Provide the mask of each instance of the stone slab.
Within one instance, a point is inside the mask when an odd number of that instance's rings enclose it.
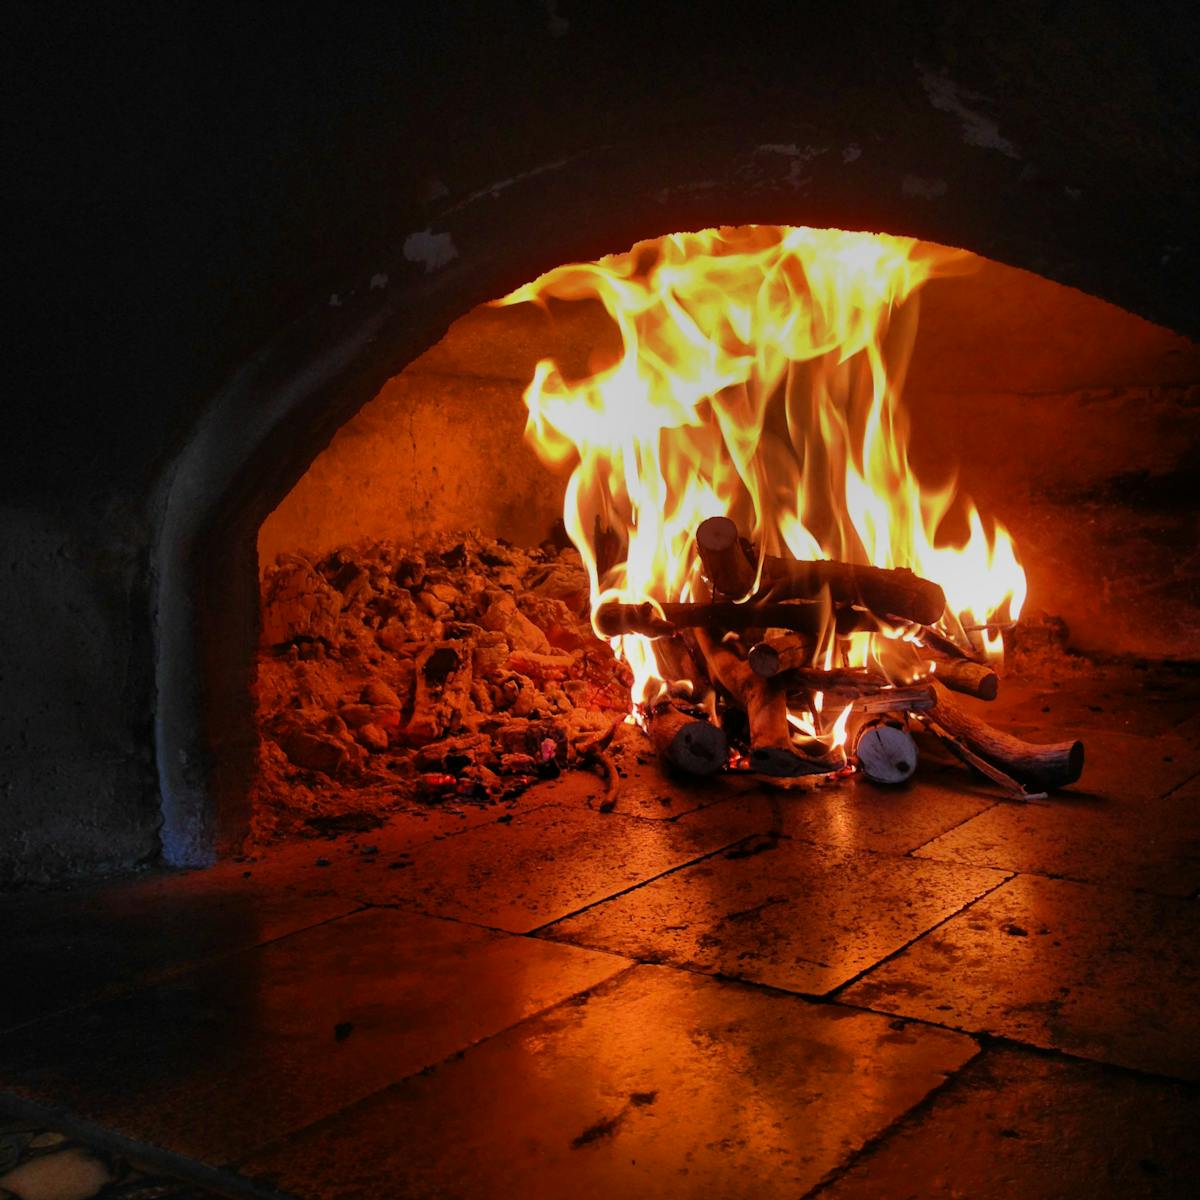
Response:
[[[812,995],[824,995],[907,944],[1005,879],[1001,872],[766,838],[721,853],[554,925],[546,936],[651,962],[663,962]]]
[[[1051,680],[1005,677],[996,701],[978,708],[980,716],[992,711],[998,723],[1009,722],[1044,728],[1046,741],[1055,740],[1055,731],[1069,731],[1084,736],[1091,731],[1124,733],[1152,736],[1172,730],[1195,715],[1200,705],[1200,679],[1189,673],[1174,671],[1160,664],[1143,667],[1126,664],[1096,664],[1066,657],[1062,661],[1072,673]]]
[[[1152,800],[1165,794],[1200,771],[1200,742],[1196,741],[1197,728],[1186,733],[1174,729],[1150,738],[1140,735],[1092,731],[1083,733],[1085,760],[1082,778],[1062,794],[1125,802]]]
[[[753,819],[721,804],[667,822],[584,808],[549,805],[515,816],[511,822],[478,826],[458,836],[415,849],[411,869],[359,876],[357,895],[370,903],[404,904],[437,915],[520,933],[533,930],[741,840],[755,830]]]
[[[840,996],[848,1003],[998,1036],[1091,1059],[1178,1078],[1200,1079],[1200,907],[1194,902],[1029,876],[1017,876],[852,985]]]
[[[760,784],[727,801],[728,811],[741,810],[752,822],[756,832],[851,849],[864,849],[893,854],[905,854],[997,803],[996,789],[931,748],[932,754],[923,749],[919,772],[909,783],[896,787],[878,786],[858,776],[806,790],[776,790]]]
[[[611,756],[620,778],[615,808],[620,814],[654,820],[670,820],[710,805],[724,802],[754,790],[754,783],[725,775],[695,779],[670,774],[663,770],[639,730],[627,737],[618,737]],[[586,770],[572,770],[563,773],[558,779],[539,783],[531,792],[539,801],[578,807],[598,807],[605,795],[605,785],[598,775]]]
[[[0,1092],[57,1105],[124,1136],[213,1164],[223,1164],[426,1067],[626,968],[622,959],[389,910],[357,913],[221,960],[166,983],[30,1024],[0,1038]]]
[[[1200,885],[1200,783],[1193,779],[1156,798],[1132,799],[1115,794],[1087,795],[1069,791],[1026,804],[1000,803],[928,843],[917,852],[921,857],[968,863],[1181,896],[1192,895]]]
[[[1188,1085],[1136,1076],[1096,1065],[1059,1060],[1022,1050],[990,1049],[963,1068],[926,1108],[906,1119],[819,1194],[823,1200],[900,1200],[968,1197],[972,1200],[1010,1200],[1014,1197],[1043,1197],[1049,1200],[1162,1200],[1193,1195],[1200,1172],[1200,1092]]]
[[[464,1200],[504,1197],[642,1198],[795,1197],[804,1193],[832,1168],[916,1103],[975,1053],[975,1044],[962,1035],[645,966],[596,988],[584,1002],[568,1002],[469,1051],[464,1057],[410,1080],[242,1165],[244,1172],[307,1200],[392,1200],[399,1196],[451,1196]]]
[[[0,1030],[44,1016],[96,997],[124,990],[203,960],[230,954],[348,913],[359,906],[355,899],[337,895],[324,872],[306,869],[321,851],[299,846],[276,853],[269,863],[223,863],[206,871],[160,872],[62,892],[16,894],[2,898],[3,935],[0,939]]]

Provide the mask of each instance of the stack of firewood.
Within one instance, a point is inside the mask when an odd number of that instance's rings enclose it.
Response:
[[[769,556],[755,563],[733,520],[717,516],[700,524],[694,541],[712,596],[699,602],[655,604],[604,603],[595,615],[598,628],[608,637],[637,633],[652,639],[665,677],[673,681],[671,692],[644,715],[647,732],[661,757],[678,770],[702,776],[737,766],[775,779],[833,773],[847,766],[845,752],[828,750],[828,739],[801,735],[788,712],[815,711],[818,692],[824,713],[838,713],[852,705],[850,759],[868,778],[881,783],[902,783],[914,774],[919,758],[913,730],[925,731],[941,740],[953,753],[1015,797],[1027,798],[1076,781],[1083,767],[1082,742],[1033,745],[994,728],[953,702],[951,691],[990,701],[998,695],[998,675],[967,648],[934,628],[946,615],[943,589],[906,569],[885,569],[831,561],[807,562]],[[825,666],[830,635],[835,644],[854,633],[885,631],[907,635],[913,664],[888,672]]]

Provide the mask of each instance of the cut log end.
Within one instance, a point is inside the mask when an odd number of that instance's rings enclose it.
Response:
[[[926,669],[932,673],[936,680],[951,690],[987,701],[993,701],[998,697],[999,679],[995,671],[987,665],[969,660],[956,658],[926,665]]]
[[[716,516],[705,520],[698,526],[696,536],[697,544],[701,549],[720,553],[728,551],[739,542],[739,533],[736,523],[728,517]]]
[[[911,735],[904,729],[890,722],[877,722],[864,727],[857,740],[855,754],[860,768],[865,777],[875,783],[893,785],[906,782],[916,771],[918,759],[917,747]]]
[[[696,531],[696,544],[706,574],[716,590],[724,595],[740,597],[746,595],[754,584],[755,570],[742,547],[736,523],[727,517],[712,517],[702,522]]]
[[[778,649],[768,642],[759,642],[752,647],[748,653],[748,661],[752,669],[759,676],[763,678],[771,678],[779,674],[783,668],[782,663],[782,657]]]
[[[699,776],[711,775],[724,768],[728,760],[728,741],[724,730],[699,717],[692,716],[669,704],[659,708],[647,721],[648,735],[661,759],[688,774]]]

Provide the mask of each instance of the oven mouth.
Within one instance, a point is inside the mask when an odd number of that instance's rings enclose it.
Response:
[[[796,568],[777,527],[754,543],[762,514],[746,508],[747,472],[720,511],[748,514],[744,579],[714,581],[711,562],[696,555],[690,584],[639,591],[627,584],[630,532],[648,523],[615,511],[612,491],[581,506],[578,493],[597,482],[569,474],[595,448],[539,442],[533,380],[554,371],[556,394],[593,407],[621,357],[623,312],[608,307],[568,269],[458,319],[443,339],[388,382],[339,429],[257,531],[263,614],[255,694],[255,762],[237,786],[250,794],[248,826],[260,837],[334,829],[403,803],[494,803],[567,766],[595,767],[623,720],[642,729],[673,771],[703,776],[734,769],[769,778],[910,775],[917,764],[909,733],[939,739],[1021,796],[1074,782],[1083,764],[1077,740],[1027,763],[1021,749],[984,747],[956,715],[957,694],[994,697],[1004,648],[1022,670],[1071,676],[1083,658],[1188,658],[1195,635],[1194,606],[1169,603],[1177,624],[1147,626],[1132,617],[1149,576],[1165,592],[1187,596],[1190,578],[1166,563],[1186,542],[1187,516],[1163,502],[1187,470],[1187,447],[1166,434],[1194,403],[1195,350],[1185,340],[1101,301],[1032,274],[933,244],[824,230],[841,251],[902,242],[913,259],[951,266],[920,290],[921,313],[889,298],[876,349],[907,319],[918,329],[911,346],[895,347],[905,398],[888,420],[903,421],[913,479],[952,480],[981,499],[980,550],[999,558],[997,529],[1012,527],[1034,603],[1020,622],[1011,587],[930,631],[940,614],[898,613],[894,590],[875,602],[856,575],[853,594],[824,585],[791,595]],[[809,601],[804,620],[830,632],[824,641],[784,607],[760,621],[715,624],[699,635],[734,645],[725,680],[691,625],[667,621],[661,605],[692,602],[709,601]],[[602,262],[622,286],[647,277],[686,238],[716,237],[718,267],[776,236],[754,227],[649,241]],[[747,664],[781,653],[798,698],[772,748],[754,744],[764,682]],[[944,568],[866,551],[860,538],[846,555],[850,567],[910,571],[938,588],[958,584],[953,565]],[[654,630],[619,625],[649,603],[660,655],[646,680],[631,643]],[[662,367],[661,329],[648,328],[644,294],[630,303],[648,360]],[[953,501],[928,537],[962,541],[970,507]],[[870,368],[844,367],[836,342],[826,359],[843,371],[836,386],[870,396]],[[855,633],[836,628],[855,612],[882,649],[854,651]],[[793,496],[804,492],[804,444],[783,488]],[[839,469],[863,475],[863,432]],[[775,401],[812,410],[813,390],[797,401],[774,379]],[[669,294],[685,312],[694,300],[677,277]],[[898,479],[881,475],[872,495],[887,503]],[[663,659],[683,646],[688,665],[672,676]],[[679,394],[687,363],[662,384],[664,397]],[[1147,556],[1147,509],[1157,512],[1155,549]],[[731,447],[718,439],[709,453],[728,469]],[[833,560],[846,539],[807,556]],[[592,467],[610,480],[615,451]],[[824,442],[815,423],[807,453]]]

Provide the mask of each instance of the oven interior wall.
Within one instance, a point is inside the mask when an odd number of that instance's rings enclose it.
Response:
[[[1194,557],[1195,505],[1184,502],[1200,436],[1200,348],[1181,337],[1104,302],[1023,271],[977,257],[972,271],[927,285],[905,393],[913,427],[912,456],[922,478],[938,482],[957,466],[962,485],[984,511],[1010,525],[1030,578],[1031,607],[1066,618],[1075,648],[1094,653],[1169,658],[1200,654],[1200,621]],[[319,555],[366,538],[409,541],[424,532],[476,528],[521,544],[538,544],[561,511],[563,481],[541,464],[524,438],[523,390],[540,358],[552,356],[573,373],[617,355],[615,329],[598,305],[479,307],[454,324],[443,340],[391,381],[344,426],[262,526],[259,536],[260,567],[291,550]]]
[[[428,531],[455,531],[474,527],[523,545],[538,545],[561,514],[565,477],[552,475],[523,437],[527,412],[522,397],[539,359],[550,356],[580,374],[599,356],[612,358],[620,349],[613,327],[597,304],[577,303],[544,308],[530,304],[508,307],[479,306],[455,322],[443,338],[393,379],[339,430],[261,527],[258,539],[260,567],[272,563],[280,552],[299,550],[319,554],[364,539],[411,540]]]
[[[906,387],[913,423],[915,468],[934,479],[958,462],[963,485],[985,511],[1002,519],[1011,528],[1030,581],[1030,608],[1066,618],[1073,647],[1091,654],[1189,660],[1200,656],[1200,564],[1196,555],[1198,506],[1193,483],[1200,443],[1200,345],[1102,301],[1020,270],[985,261],[974,275],[934,282],[922,295],[921,324]]]

